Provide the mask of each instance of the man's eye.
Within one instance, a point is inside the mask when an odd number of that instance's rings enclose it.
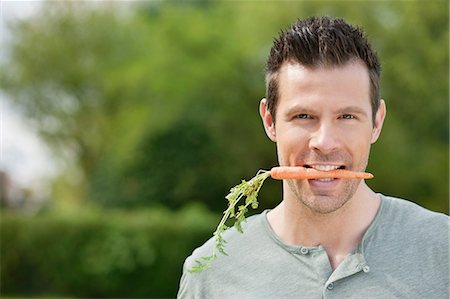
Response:
[[[307,119],[311,118],[311,116],[307,114],[300,114],[296,115],[296,118],[299,119]]]
[[[355,117],[353,115],[349,114],[345,114],[340,117],[343,119],[355,119]]]

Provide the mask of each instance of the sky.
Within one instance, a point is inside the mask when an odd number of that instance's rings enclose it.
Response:
[[[42,184],[57,173],[57,167],[49,150],[38,136],[34,130],[26,124],[23,117],[11,103],[10,99],[5,94],[0,91],[0,170],[6,171],[14,183],[20,187],[26,187],[31,189]],[[18,18],[25,18],[34,14],[40,7],[41,1],[8,1],[0,0],[0,59],[7,59],[6,54],[2,50],[9,37],[6,23]]]

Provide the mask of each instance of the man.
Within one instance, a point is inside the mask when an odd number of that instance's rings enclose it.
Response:
[[[213,241],[209,240],[186,260],[178,297],[183,298],[449,298],[449,218],[445,215],[432,212],[407,201],[378,194],[371,190],[362,179],[316,179],[311,180],[283,180],[283,201],[273,209],[249,218],[242,235],[230,228],[224,235],[228,256],[221,255],[212,262],[212,267],[200,273],[191,273],[186,270],[194,265],[194,261],[212,252]],[[378,59],[361,30],[339,19],[313,17],[297,22],[275,40],[269,56],[266,70],[267,98],[260,102],[260,114],[268,137],[276,143],[279,163],[283,166],[301,166],[326,171],[334,169],[364,171],[367,165],[371,145],[378,140],[386,113],[385,102],[379,98],[380,67]]]

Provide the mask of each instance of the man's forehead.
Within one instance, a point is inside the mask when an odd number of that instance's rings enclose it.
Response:
[[[370,86],[370,78],[368,69],[364,63],[360,60],[353,60],[341,65],[334,65],[330,66],[324,65],[319,65],[312,67],[293,62],[287,62],[282,65],[278,78],[278,85],[282,90],[288,83],[306,87],[309,85],[325,86],[332,81],[352,81],[350,88],[356,84],[364,88],[365,86],[369,92]]]
[[[355,100],[364,102],[364,105],[370,105],[370,80],[367,68],[362,62],[354,61],[338,66],[324,66],[311,68],[297,63],[286,63],[281,71],[279,75],[279,101],[282,102],[294,100],[296,101],[308,98],[318,100],[324,100],[330,103],[336,103],[337,100],[342,104],[354,102]]]
[[[283,63],[280,68],[280,73],[292,71],[297,71],[299,70],[312,72],[329,71],[342,69],[346,68],[350,66],[356,66],[361,67],[368,72],[368,68],[364,62],[359,58],[355,57],[341,64],[332,64],[321,62],[319,62],[313,65],[305,65],[298,62],[294,60],[288,60]]]

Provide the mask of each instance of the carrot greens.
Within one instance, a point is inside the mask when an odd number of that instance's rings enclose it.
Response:
[[[192,272],[201,272],[211,267],[211,262],[216,258],[218,253],[225,255],[227,255],[225,249],[226,241],[222,235],[229,227],[225,224],[228,219],[235,218],[234,226],[238,232],[243,233],[242,223],[246,221],[245,215],[248,211],[248,208],[256,209],[258,206],[257,196],[265,180],[271,175],[269,171],[261,170],[249,181],[242,180],[241,183],[232,188],[231,189],[229,194],[225,197],[228,201],[228,208],[223,212],[223,216],[213,235],[214,239],[214,245],[212,254],[195,261],[197,263],[187,271]],[[245,197],[245,201],[241,200]]]

